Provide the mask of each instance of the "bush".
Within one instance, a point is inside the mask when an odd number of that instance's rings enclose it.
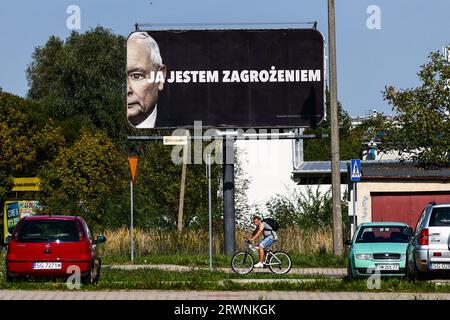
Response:
[[[319,185],[315,190],[309,185],[304,193],[296,189],[287,195],[278,195],[265,204],[270,216],[278,220],[282,229],[291,226],[300,226],[302,230],[325,230],[332,227],[333,218],[332,217],[332,204],[331,189],[321,193]],[[345,233],[348,229],[348,207],[346,201],[342,201],[342,216]]]

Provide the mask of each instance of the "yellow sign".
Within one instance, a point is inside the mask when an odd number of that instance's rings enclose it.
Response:
[[[164,136],[163,139],[163,145],[187,145],[187,136]]]
[[[40,189],[39,184],[40,186],[40,179],[36,177],[32,177],[28,178],[13,178],[13,186],[12,191],[39,191]]]

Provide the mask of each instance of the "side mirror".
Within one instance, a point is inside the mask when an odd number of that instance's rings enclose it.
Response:
[[[403,231],[403,234],[409,237],[413,236],[414,232],[412,228],[408,227],[409,228],[405,228]]]
[[[352,245],[352,241],[350,240],[345,240],[344,244],[347,246],[351,246]]]
[[[13,236],[9,235],[5,238],[4,243],[6,245],[8,245],[9,244],[12,237]]]
[[[101,235],[100,236],[99,235],[95,241],[94,239],[94,243],[96,244],[99,243],[103,243],[107,241],[105,240],[107,240],[105,236]]]

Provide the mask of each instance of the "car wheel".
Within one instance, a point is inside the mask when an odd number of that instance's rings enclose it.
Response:
[[[6,281],[9,282],[13,282],[17,280],[19,278],[16,276],[11,275],[9,272],[6,272]]]
[[[100,259],[99,257],[98,262],[96,269],[94,266],[95,270],[95,275],[93,277],[93,283],[97,283],[100,279],[101,273],[101,264],[102,266],[101,257]]]
[[[81,279],[81,283],[84,285],[92,284],[93,282],[93,266],[91,266],[91,268],[84,274],[82,274]]]
[[[408,281],[413,282],[415,281],[414,274],[411,270],[410,266],[409,259],[410,258],[406,257],[406,268],[405,273],[407,274],[405,274]]]
[[[347,279],[348,281],[352,281],[354,279],[353,274],[353,269],[350,262],[348,263],[347,272]]]
[[[427,276],[426,273],[420,271],[416,269],[415,272],[415,277],[416,281],[423,281],[427,280]]]
[[[414,258],[413,264],[413,268],[412,281],[414,282],[426,280],[426,273],[424,273],[419,270],[418,269],[416,264],[416,260]]]

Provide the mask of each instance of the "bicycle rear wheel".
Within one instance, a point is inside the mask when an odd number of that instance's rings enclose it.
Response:
[[[252,256],[248,252],[240,251],[242,252],[237,252],[232,258],[231,263],[231,267],[233,271],[239,274],[246,274],[252,271],[254,266],[254,260]]]
[[[273,253],[269,261],[269,267],[272,272],[278,274],[285,274],[289,272],[292,266],[292,262],[290,256],[286,253],[282,251],[278,251]]]

